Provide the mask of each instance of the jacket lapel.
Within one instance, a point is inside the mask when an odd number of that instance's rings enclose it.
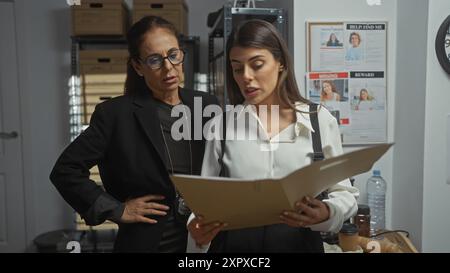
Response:
[[[139,123],[146,135],[152,143],[165,166],[167,161],[167,155],[165,151],[165,146],[161,130],[160,125],[158,114],[154,100],[149,90],[144,94],[136,94],[134,98],[133,102],[136,107],[134,113]]]

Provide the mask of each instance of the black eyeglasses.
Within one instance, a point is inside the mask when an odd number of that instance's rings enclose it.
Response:
[[[183,63],[185,54],[183,50],[179,49],[175,49],[170,51],[169,51],[168,55],[165,57],[159,54],[153,54],[147,57],[145,60],[139,59],[142,63],[146,64],[149,68],[154,70],[159,69],[163,66],[165,58],[166,60],[167,58],[172,65],[177,65]]]

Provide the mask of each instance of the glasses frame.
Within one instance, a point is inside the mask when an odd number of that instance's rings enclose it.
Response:
[[[170,54],[169,54],[165,57],[164,57],[160,54],[153,54],[145,58],[145,60],[139,57],[138,60],[144,65],[153,70],[157,70],[162,68],[166,59],[173,65],[178,65],[184,63],[186,54],[185,50],[179,48],[175,50],[177,50],[181,51],[183,55],[181,62],[175,63],[170,59]],[[151,57],[156,55],[158,55],[161,57],[161,61],[158,68],[154,68],[149,65],[148,66],[147,60]],[[169,52],[172,53],[174,52]]]

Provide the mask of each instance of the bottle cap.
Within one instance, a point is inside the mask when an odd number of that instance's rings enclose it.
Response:
[[[357,226],[354,224],[348,223],[344,223],[340,231],[340,233],[351,235],[352,234],[358,234],[359,231]]]
[[[370,207],[367,205],[362,204],[358,204],[358,209],[357,214],[362,215],[370,215]]]
[[[380,176],[381,174],[380,170],[373,170],[373,176]]]

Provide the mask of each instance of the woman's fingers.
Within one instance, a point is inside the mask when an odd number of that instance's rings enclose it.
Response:
[[[301,214],[308,216],[312,218],[317,218],[318,216],[319,211],[318,211],[317,207],[310,207],[310,206],[303,203],[299,203],[299,205],[295,207],[300,211],[301,211]]]
[[[219,226],[220,226],[221,223],[219,222],[207,223],[203,223],[202,221],[194,219],[189,225],[192,230],[192,232],[200,236],[203,236],[215,228]]]
[[[299,227],[304,227],[310,224],[301,221],[293,220],[293,219],[281,216],[280,217],[281,223],[283,223],[288,225],[292,227],[298,228]]]
[[[280,215],[280,219],[285,220],[293,221],[298,223],[302,223],[302,225],[309,225],[313,223],[314,223],[314,219],[306,215],[305,215],[290,211],[287,211]]]
[[[321,201],[310,197],[306,197],[301,201],[300,201],[295,204],[295,209],[298,211],[284,211],[280,217],[281,221],[291,226],[307,226],[312,225],[323,222],[329,218],[329,210],[327,205]]]
[[[313,205],[311,201],[316,199],[311,199],[304,197],[301,201],[297,201],[295,204],[295,209],[298,210],[308,210],[306,211],[310,212],[318,205]]]
[[[160,195],[147,195],[137,198],[137,200],[145,202],[153,201],[157,201],[164,200],[165,198],[164,196]]]
[[[145,208],[150,209],[165,210],[169,210],[170,208],[168,206],[157,203],[151,202],[149,203],[145,203],[144,206]]]
[[[202,235],[202,236],[206,236],[210,233],[216,229],[221,227],[223,224],[219,222],[212,222],[214,223],[202,224],[204,225],[200,224],[199,227],[200,227],[199,229]],[[197,229],[197,226],[196,227]]]
[[[136,222],[148,223],[149,224],[155,224],[158,222],[155,220],[150,218],[144,217],[146,216],[137,215],[135,219],[136,219]]]
[[[188,228],[193,238],[198,245],[202,245],[209,244],[214,238],[227,224],[225,224],[218,222],[204,223],[203,221],[203,217],[198,217],[198,216],[195,218],[189,223]]]
[[[201,241],[200,239],[197,243],[201,245],[209,244],[217,235],[223,228],[227,226],[227,224],[219,224],[219,226],[214,226],[214,228],[205,234],[204,235]]]
[[[198,236],[196,235],[200,234],[200,229],[201,221],[198,216],[196,217],[190,221],[187,227],[190,232],[191,232],[193,236]]]
[[[154,200],[162,200],[166,197],[159,195],[148,195],[133,199],[127,201],[125,205],[125,209],[121,219],[122,222],[127,223],[141,222],[145,223],[154,224],[158,222],[156,220],[145,217],[145,215],[152,215],[165,216],[170,208],[162,204],[157,203],[153,202],[148,202]]]
[[[321,201],[315,198],[309,197],[311,196],[307,196],[303,199],[303,203],[310,206],[315,207],[319,207],[324,205],[325,204]]]
[[[141,210],[140,216],[141,215],[156,215],[163,216],[167,215],[167,212],[159,210],[153,209],[145,209]]]

